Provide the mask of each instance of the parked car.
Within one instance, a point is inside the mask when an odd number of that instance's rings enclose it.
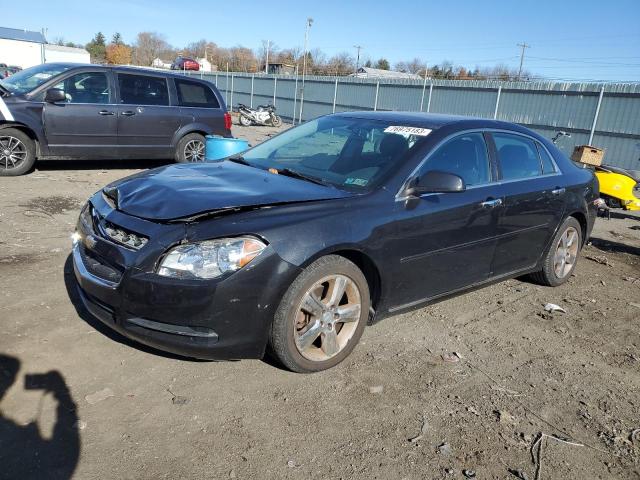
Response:
[[[139,342],[179,354],[208,359],[261,358],[267,349],[289,369],[299,372],[319,371],[337,365],[353,350],[367,323],[504,279],[529,274],[541,284],[556,286],[566,282],[574,270],[580,250],[588,238],[595,220],[598,185],[591,171],[578,168],[549,141],[526,128],[511,123],[451,116],[384,112],[357,112],[324,116],[285,132],[243,153],[219,162],[161,167],[114,182],[93,196],[83,208],[74,237],[73,260],[81,296],[88,310],[110,327]]]
[[[119,67],[62,63],[51,63],[29,68],[0,81],[0,176],[20,175],[29,171],[37,159],[60,158],[174,158],[179,162],[204,161],[204,136],[210,134],[231,137],[231,120],[223,98],[212,83],[169,73],[130,67]]]
[[[200,65],[195,59],[188,57],[178,56],[174,61],[171,66],[171,70],[181,70],[200,71]]]

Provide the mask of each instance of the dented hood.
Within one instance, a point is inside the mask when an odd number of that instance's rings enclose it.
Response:
[[[107,186],[103,191],[116,205],[119,211],[141,218],[159,221],[167,221],[192,217],[204,214],[233,209],[251,208],[272,205],[342,198],[352,195],[348,192],[331,187],[315,184],[304,180],[271,173],[264,170],[227,161],[212,163],[171,165],[147,171],[122,179]]]

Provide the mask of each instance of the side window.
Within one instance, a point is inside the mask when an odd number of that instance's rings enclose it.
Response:
[[[169,97],[166,79],[157,77],[129,74],[118,74],[118,81],[120,93],[120,104],[143,105],[169,105]]]
[[[534,141],[522,136],[509,134],[498,133],[494,133],[493,136],[498,154],[498,158],[502,174],[502,179],[507,180],[523,179],[538,176],[542,174],[540,161]]]
[[[490,171],[489,162],[486,145],[482,133],[476,132],[458,136],[450,140],[438,148],[436,152],[431,156],[423,167],[421,173],[434,170],[452,173],[461,176],[467,186],[484,184],[490,182]]]
[[[547,151],[540,143],[536,143],[537,148],[542,162],[543,174],[547,175],[556,172],[554,164],[550,156]]]
[[[110,101],[110,89],[107,75],[102,72],[85,72],[68,77],[53,87],[64,91],[68,103],[101,104],[108,104]]]
[[[179,102],[181,106],[208,108],[219,108],[220,106],[216,97],[212,90],[207,86],[200,83],[179,79],[175,79],[175,83]]]

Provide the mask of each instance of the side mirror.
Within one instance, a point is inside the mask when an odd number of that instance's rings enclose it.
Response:
[[[420,177],[414,179],[409,185],[406,190],[406,196],[418,196],[427,193],[445,193],[462,192],[466,190],[464,180],[459,176],[449,172],[435,171],[429,171]]]
[[[66,102],[66,96],[64,91],[56,88],[52,88],[46,91],[46,92],[44,101],[48,103],[53,103]]]

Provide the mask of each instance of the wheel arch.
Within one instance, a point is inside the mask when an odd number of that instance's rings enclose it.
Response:
[[[19,130],[24,133],[34,142],[36,150],[36,157],[39,157],[41,152],[40,149],[40,142],[38,137],[35,131],[26,125],[22,123],[18,122],[2,122],[0,125],[0,130],[9,128],[13,128]]]
[[[587,240],[588,228],[587,216],[582,211],[576,210],[569,214],[566,218],[572,217],[576,219],[580,225],[581,229],[582,237],[582,245],[583,247]]]

